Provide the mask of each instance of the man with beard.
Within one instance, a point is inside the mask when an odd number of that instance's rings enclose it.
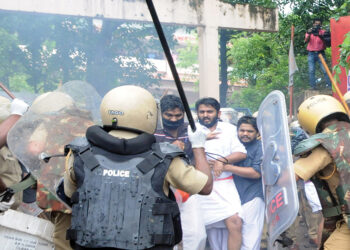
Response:
[[[160,100],[160,105],[163,129],[158,129],[155,134],[156,140],[158,142],[168,142],[177,146],[186,153],[191,162],[193,161],[193,154],[191,144],[188,138],[187,130],[188,124],[184,123],[184,108],[180,98],[173,95],[166,95]],[[205,228],[202,220],[200,217],[200,213],[196,195],[189,197],[189,194],[179,190],[175,190],[175,195],[180,204],[179,204],[183,234],[182,246],[184,250],[189,249],[187,250],[195,249],[200,250],[205,248],[206,238]]]
[[[243,145],[239,141],[236,132],[236,126],[219,121],[220,113],[220,105],[216,99],[212,98],[202,98],[196,102],[196,109],[199,121],[206,131],[210,134],[205,144],[205,150],[214,175],[213,192],[208,196],[199,196],[201,203],[202,213],[211,249],[216,250],[227,249],[231,250],[236,249],[240,249],[242,241],[241,229],[242,223],[240,216],[241,210],[240,199],[236,188],[232,180],[232,173],[224,170],[225,164],[233,164],[241,161],[246,158],[246,151]]]
[[[238,136],[240,141],[245,147],[247,151],[247,158],[236,165],[225,164],[224,170],[233,173],[235,184],[241,200],[243,224],[242,229],[242,249],[256,250],[260,249],[260,244],[264,222],[264,206],[263,190],[260,165],[261,165],[263,155],[261,141],[256,139],[259,134],[256,121],[256,118],[249,116],[243,116],[238,121],[237,126]]]

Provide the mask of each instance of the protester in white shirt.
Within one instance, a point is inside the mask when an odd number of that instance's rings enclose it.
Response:
[[[223,171],[224,164],[230,164],[238,162],[246,158],[246,152],[245,148],[240,142],[237,136],[237,132],[236,126],[218,121],[220,114],[220,104],[213,98],[202,98],[196,102],[196,109],[200,125],[205,127],[209,134],[208,139],[205,145],[205,150],[207,154],[207,158],[211,166],[214,177],[213,191],[208,197],[200,196],[201,206],[204,222],[206,226],[208,239],[212,250],[239,250],[241,246],[242,240],[241,230],[242,226],[242,221],[240,217],[241,207],[240,199],[232,178],[232,173]]]

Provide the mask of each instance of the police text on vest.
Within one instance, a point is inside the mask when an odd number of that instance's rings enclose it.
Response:
[[[130,171],[122,170],[112,170],[104,169],[103,172],[103,176],[107,176],[124,177],[130,177]]]

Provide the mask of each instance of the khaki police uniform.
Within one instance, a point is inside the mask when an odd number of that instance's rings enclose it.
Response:
[[[0,177],[3,181],[7,187],[20,182],[22,177],[21,176],[22,172],[21,167],[18,161],[6,146],[3,146],[0,150]],[[21,204],[22,200],[23,192],[21,191],[22,192],[17,192],[14,197],[15,197],[15,202],[11,207],[11,209],[17,209],[20,204]]]
[[[186,192],[192,194],[196,194],[200,192],[207,182],[208,176],[201,172],[197,170],[192,166],[185,163],[181,158],[178,157],[173,159],[173,160],[169,167],[163,186],[164,194],[168,195],[170,185],[175,188]],[[67,160],[66,170],[64,182],[64,189],[65,193],[69,198],[77,190],[74,173],[73,166],[74,159],[73,155],[69,154],[69,158]]]
[[[334,197],[338,197],[335,190],[338,186],[340,182],[339,174],[333,161],[327,150],[320,146],[312,150],[311,154],[307,157],[298,159],[294,164],[294,168],[295,172],[298,176],[304,180],[309,180],[312,176],[320,174],[320,175],[330,177],[325,180],[329,186],[330,190]],[[350,250],[350,230],[344,220],[341,220],[337,222],[336,228],[327,240],[324,245],[324,249],[327,250],[327,249],[331,250],[335,249],[340,250]]]
[[[304,183],[303,180],[300,184],[298,181],[297,185],[299,204],[299,210],[298,215],[295,220],[293,224],[291,225],[287,231],[287,235],[292,239],[295,246],[299,245],[297,236],[298,234],[300,223],[304,217],[307,226],[309,238],[315,243],[320,240],[318,237],[321,223],[323,218],[322,211],[313,212],[311,207],[309,204],[305,191]]]
[[[195,169],[193,166],[189,165],[179,157],[173,159],[170,165],[163,184],[163,189],[165,194],[168,195],[170,185],[175,188],[179,189],[191,194],[196,194],[200,192],[203,188],[208,180],[208,176],[201,172]],[[71,197],[74,192],[76,191],[77,187],[75,180],[75,176],[73,166],[74,161],[74,157],[70,150],[67,156],[66,161],[66,169],[64,177],[64,191],[67,197]],[[125,133],[129,135],[123,137],[131,138],[138,135],[134,133],[127,132]],[[66,214],[64,220],[67,222],[62,224],[67,224],[70,220],[70,215]],[[109,134],[116,136],[119,134],[112,130]],[[66,228],[63,226],[62,230]]]
[[[201,172],[196,170],[193,166],[186,164],[181,158],[177,157],[173,159],[170,165],[164,181],[163,188],[165,194],[168,195],[170,185],[175,188],[186,192],[192,194],[196,194],[200,192],[205,185],[208,179],[208,176]],[[66,170],[64,178],[64,188],[65,194],[70,198],[77,188],[75,181],[74,171],[73,168],[74,156],[70,153],[69,153],[66,160]],[[127,137],[130,138],[138,135],[134,133],[130,136]],[[112,130],[109,134],[115,135]]]

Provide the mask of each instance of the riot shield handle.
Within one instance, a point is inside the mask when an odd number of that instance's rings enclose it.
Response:
[[[43,162],[48,163],[52,157],[62,157],[67,155],[63,154],[59,154],[49,155],[44,152],[43,152],[39,155],[39,159],[45,161]]]
[[[268,172],[271,173],[267,175],[263,175],[265,185],[274,185],[277,181],[281,173],[281,168],[279,164],[277,163],[278,159],[276,159],[276,154],[278,149],[275,141],[270,141],[267,147],[266,148],[266,152],[264,152],[265,156],[262,164],[264,173]],[[265,168],[269,167],[268,168],[268,169]]]

